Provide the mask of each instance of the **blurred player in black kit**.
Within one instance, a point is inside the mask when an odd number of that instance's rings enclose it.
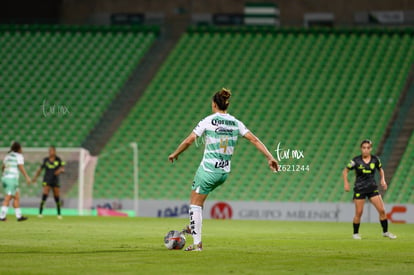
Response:
[[[361,155],[354,157],[343,171],[344,189],[346,192],[350,192],[350,185],[348,179],[348,172],[351,170],[355,170],[356,177],[353,200],[355,204],[355,215],[353,221],[353,239],[360,240],[359,230],[360,222],[363,211],[365,200],[369,199],[379,213],[380,222],[383,230],[383,236],[392,239],[396,239],[397,237],[388,231],[388,223],[383,201],[376,182],[375,179],[375,171],[378,170],[380,177],[380,183],[383,189],[387,190],[387,185],[385,181],[385,175],[379,158],[375,155],[371,155],[372,147],[372,142],[369,140],[363,140],[360,145]]]
[[[56,155],[56,150],[54,146],[49,146],[49,156],[44,159],[42,165],[38,168],[34,177],[33,180],[35,183],[43,168],[45,171],[42,185],[43,187],[42,198],[39,209],[39,217],[42,218],[43,208],[46,201],[51,188],[52,188],[57,209],[58,219],[62,219],[61,213],[60,192],[59,175],[64,172],[64,167],[65,163]]]

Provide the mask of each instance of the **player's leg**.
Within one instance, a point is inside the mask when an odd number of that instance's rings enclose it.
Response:
[[[193,245],[188,247],[186,251],[202,251],[202,210],[206,199],[209,193],[223,183],[227,179],[227,174],[220,174],[208,173],[202,169],[204,168],[199,167],[193,182],[192,190],[190,198],[190,208],[189,212],[190,216],[190,223],[189,230],[193,237]]]
[[[17,221],[24,221],[28,219],[27,217],[23,216],[20,208],[20,196],[19,191],[16,191],[16,192],[13,198],[13,206],[15,210],[15,214],[17,219]]]
[[[358,199],[354,194],[355,213],[353,220],[353,238],[356,239],[361,239],[359,232],[360,223],[363,212],[365,201],[365,197],[363,198],[358,197]]]
[[[50,186],[45,182],[43,182],[42,195],[41,202],[39,208],[39,217],[43,217],[42,216],[44,205],[48,197],[48,195],[50,191]]]
[[[193,242],[195,246],[197,245],[201,246],[202,236],[202,211],[204,203],[208,195],[209,194],[200,194],[193,190],[191,191],[190,202],[189,216],[190,218],[190,226],[189,226],[191,234],[193,237]]]
[[[16,209],[15,205],[19,206],[18,202],[19,198],[18,189],[18,179],[14,178],[5,178],[3,179],[2,180],[4,189],[6,193],[6,195],[4,199],[2,209],[0,215],[0,219],[1,221],[5,221],[8,210],[8,206],[9,206],[11,200],[14,199],[14,203],[13,205]],[[16,217],[19,212],[20,216],[21,214],[19,207],[17,207]],[[16,202],[16,194],[17,196],[17,205]]]
[[[189,214],[190,224],[185,230],[185,232],[191,234],[193,238],[193,245],[191,245],[184,250],[189,251],[198,251],[202,250],[202,211],[204,203],[210,191],[207,184],[210,180],[208,173],[204,171],[202,167],[199,167],[194,178],[192,189],[190,196],[190,205]]]
[[[58,217],[59,219],[63,218],[61,216],[61,212],[60,195],[60,188],[58,186],[54,186],[53,188],[53,192],[56,205]]]
[[[388,231],[388,222],[385,210],[385,207],[382,198],[380,194],[370,197],[370,200],[378,212],[379,214],[380,223],[383,230],[383,236],[392,239],[398,238],[395,235],[389,232]]]
[[[12,195],[6,195],[4,198],[0,214],[0,221],[6,221],[7,211],[8,213],[8,208],[11,198],[12,200]]]

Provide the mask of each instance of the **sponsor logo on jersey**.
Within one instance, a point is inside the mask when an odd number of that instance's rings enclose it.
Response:
[[[228,161],[230,160],[222,160],[215,163],[215,168],[224,168],[228,166],[230,162]]]
[[[236,122],[234,121],[228,120],[212,119],[211,123],[215,126],[222,125],[232,126],[236,126]]]
[[[51,163],[47,162],[46,164],[47,168],[52,169],[56,168],[58,166],[58,162]]]
[[[233,134],[233,130],[231,129],[226,128],[222,127],[217,127],[219,128],[216,128],[215,132],[220,135],[231,135]]]

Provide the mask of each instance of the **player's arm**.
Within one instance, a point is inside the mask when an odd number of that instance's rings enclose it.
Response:
[[[18,164],[18,168],[20,171],[24,176],[28,185],[29,184],[31,183],[31,180],[26,171],[23,165],[24,164]]]
[[[6,165],[2,164],[2,172],[4,172],[5,166]]]
[[[53,173],[57,176],[64,172],[64,164],[65,164],[64,162],[60,162],[60,167],[59,165],[58,169]]]
[[[385,180],[385,174],[383,169],[381,168],[379,168],[380,181],[381,187],[382,185],[383,190],[387,190],[387,184]]]
[[[185,138],[182,142],[173,153],[169,155],[168,159],[172,162],[175,160],[177,160],[179,155],[183,152],[196,140],[197,136],[193,131],[189,136]]]
[[[57,176],[64,172],[64,167],[62,166],[60,166],[55,172],[54,174]]]
[[[32,178],[32,182],[36,182],[38,177],[40,174],[42,170],[42,166],[40,167],[36,170],[35,176]]]
[[[275,172],[279,171],[279,167],[278,163],[266,147],[260,140],[260,139],[255,136],[252,132],[249,132],[245,134],[244,137],[245,138],[251,142],[258,150],[264,154],[267,159],[270,169]]]
[[[345,167],[342,173],[344,182],[344,190],[347,192],[351,191],[350,190],[350,185],[348,179],[349,168]]]

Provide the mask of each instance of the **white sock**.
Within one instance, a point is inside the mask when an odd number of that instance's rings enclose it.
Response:
[[[190,205],[190,211],[189,209],[190,219],[190,225],[191,233],[193,237],[194,244],[198,244],[201,242],[202,236],[202,207],[200,206],[194,205]]]
[[[1,219],[4,219],[6,216],[8,211],[8,207],[6,206],[2,206],[0,216]]]
[[[22,215],[21,210],[20,208],[15,208],[15,212],[16,218],[19,218],[17,219],[21,218]]]

